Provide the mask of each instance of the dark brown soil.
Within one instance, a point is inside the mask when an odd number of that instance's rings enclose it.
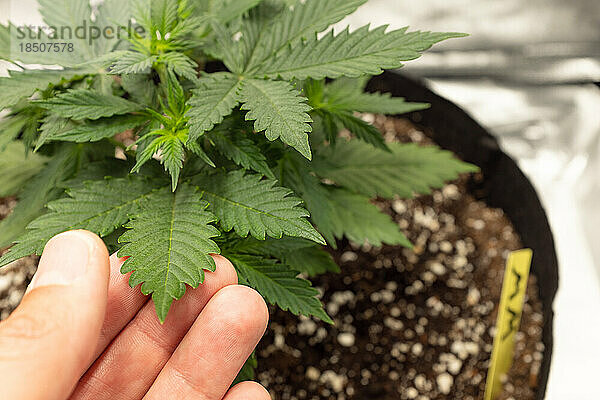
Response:
[[[327,311],[335,320],[334,327],[273,309],[269,330],[258,349],[259,365],[258,380],[268,387],[274,400],[311,399],[418,399],[483,399],[486,374],[492,348],[495,319],[500,295],[505,260],[508,252],[521,247],[519,238],[501,210],[489,208],[468,194],[468,180],[482,177],[466,177],[429,195],[412,200],[377,201],[378,206],[390,214],[415,245],[414,251],[388,245],[380,248],[343,242],[332,254],[343,270],[341,275],[330,274],[312,280],[322,292]],[[531,277],[520,331],[516,341],[516,360],[500,399],[533,400],[544,348],[541,339],[543,321],[535,277]],[[376,123],[390,140],[429,142],[426,136],[407,121],[377,116]]]
[[[20,302],[23,295],[37,268],[38,257],[32,256],[17,261],[7,266],[0,269],[0,321],[6,319],[8,316],[16,307]],[[16,200],[11,197],[7,198],[0,198],[0,221],[9,214],[16,204]],[[0,249],[0,254],[2,253],[2,249]]]

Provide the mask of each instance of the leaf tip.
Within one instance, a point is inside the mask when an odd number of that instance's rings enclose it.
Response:
[[[334,320],[323,310],[324,311],[317,316],[317,317],[327,324],[334,326],[335,324]]]
[[[166,300],[164,299],[160,299],[155,296],[156,292],[154,292],[152,298],[155,305],[155,309],[158,320],[161,325],[164,325],[168,312],[173,301],[172,297]]]
[[[317,238],[317,243],[323,245],[323,246],[327,246],[327,242],[324,237],[320,234],[319,234]]]

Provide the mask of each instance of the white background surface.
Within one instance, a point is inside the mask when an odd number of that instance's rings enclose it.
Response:
[[[600,89],[587,81],[600,81],[600,2],[596,0],[571,0],[567,2],[550,0],[420,0],[372,0],[341,25],[348,23],[355,27],[371,22],[375,26],[388,23],[395,28],[410,25],[419,29],[470,32],[472,37],[451,42],[437,48],[448,51],[430,54],[410,64],[406,72],[429,78],[434,90],[464,107],[481,123],[500,137],[504,149],[515,158],[536,187],[548,212],[557,245],[560,273],[560,287],[555,303],[555,346],[547,397],[551,400],[598,400],[597,379],[600,355],[600,201],[600,107]],[[34,0],[0,0],[0,23],[10,18],[17,23],[39,23]]]

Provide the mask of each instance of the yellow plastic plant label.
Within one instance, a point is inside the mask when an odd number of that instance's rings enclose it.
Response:
[[[527,249],[510,252],[507,260],[496,327],[496,334],[494,340],[492,356],[488,372],[484,400],[494,400],[501,391],[501,377],[508,372],[513,362],[514,348],[514,336],[519,329],[532,257],[532,250]]]

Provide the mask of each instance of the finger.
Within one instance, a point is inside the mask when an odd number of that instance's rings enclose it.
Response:
[[[270,400],[271,397],[265,388],[261,385],[255,382],[249,381],[247,382],[243,382],[236,385],[228,391],[226,395],[222,400]]]
[[[262,297],[252,289],[242,286],[229,286],[221,290],[211,299],[177,349],[158,376],[145,398],[149,400],[171,398],[200,398],[204,400],[221,400],[245,362],[263,335],[268,322],[268,310]]]
[[[147,391],[181,340],[185,335],[212,296],[225,286],[237,284],[237,275],[231,263],[222,256],[214,256],[217,265],[215,272],[206,272],[205,281],[199,288],[187,291],[186,295],[172,306],[164,324],[159,323],[153,303],[147,303],[127,326],[114,340],[102,355],[84,376],[73,394],[72,399],[92,399],[96,400],[107,399],[140,399]]]
[[[0,385],[3,397],[7,399],[63,399],[67,397],[83,373],[93,360],[93,352],[99,336],[106,307],[109,270],[109,255],[101,239],[88,231],[69,231],[56,236],[47,243],[40,261],[37,273],[31,283],[21,304],[7,320],[0,325]]]
[[[108,298],[105,317],[98,342],[95,352],[95,359],[99,356],[113,339],[114,339],[133,318],[148,300],[148,297],[142,294],[139,288],[131,288],[128,283],[130,274],[123,275],[119,270],[126,259],[117,257],[116,253],[110,257],[110,276],[108,292]]]

